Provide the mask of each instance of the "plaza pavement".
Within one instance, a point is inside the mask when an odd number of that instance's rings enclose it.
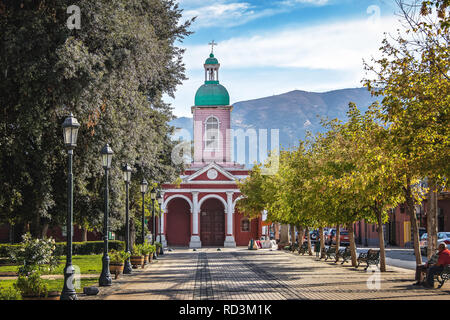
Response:
[[[428,289],[414,286],[414,271],[391,266],[387,267],[388,271],[380,274],[379,290],[370,281],[371,287],[367,285],[368,278],[378,275],[364,269],[364,265],[355,270],[348,262],[343,265],[329,261],[316,261],[316,257],[266,249],[251,251],[246,248],[221,248],[221,252],[214,248],[204,248],[196,250],[176,248],[171,252],[167,252],[155,262],[143,269],[133,270],[133,275],[123,275],[117,280],[113,280],[113,287],[100,287],[100,293],[96,296],[79,295],[79,299],[132,300],[262,300],[305,300],[309,299],[328,300],[352,300],[356,299],[379,300],[385,299],[426,300],[450,300],[450,286],[448,282],[440,289]]]

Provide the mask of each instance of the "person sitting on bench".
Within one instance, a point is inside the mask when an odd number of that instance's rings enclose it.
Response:
[[[421,285],[424,281],[424,277],[431,266],[435,265],[438,260],[439,256],[438,251],[436,251],[436,253],[431,256],[431,257],[426,264],[417,265],[416,267],[416,271],[415,278],[416,282],[412,285]]]
[[[436,264],[432,266],[428,269],[426,282],[424,284],[425,287],[430,288],[434,288],[434,279],[435,275],[440,274],[443,270],[445,266],[450,264],[450,252],[447,248],[446,244],[444,243],[440,243],[438,247],[438,251],[439,258]]]

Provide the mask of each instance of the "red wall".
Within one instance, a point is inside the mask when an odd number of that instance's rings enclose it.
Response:
[[[250,225],[250,230],[247,232],[241,232],[241,221],[244,219],[249,219],[236,211],[234,215],[234,229],[236,245],[239,246],[247,246],[251,239],[255,239],[255,240],[259,239],[260,233],[260,218],[251,220]]]

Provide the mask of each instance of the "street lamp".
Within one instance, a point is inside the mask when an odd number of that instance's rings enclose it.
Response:
[[[122,168],[123,173],[123,177],[125,182],[126,190],[126,209],[125,238],[126,247],[125,249],[127,253],[130,253],[129,238],[129,185],[131,181],[131,174],[132,170],[128,163]],[[128,259],[125,261],[123,273],[126,274],[131,274],[132,272],[132,267],[130,262],[130,258],[126,258]]]
[[[109,269],[109,262],[110,260],[108,254],[108,192],[109,194],[108,185],[108,171],[111,167],[111,163],[112,159],[113,151],[107,143],[101,151],[102,160],[102,164],[105,171],[105,200],[104,223],[104,252],[102,260],[102,271],[99,280],[99,286],[110,286],[112,283],[112,281]]]
[[[155,188],[153,187],[151,192],[152,208],[152,245],[154,245],[155,239],[155,202],[157,194],[157,192]],[[156,259],[157,259],[156,250],[153,253],[153,258]]]
[[[142,196],[142,244],[146,243],[145,242],[145,194],[148,190],[148,183],[144,178],[141,183],[140,187]]]
[[[66,148],[68,151],[68,177],[67,181],[68,187],[67,193],[68,197],[68,204],[66,228],[66,234],[67,238],[66,245],[67,250],[66,259],[66,265],[64,269],[64,283],[60,298],[62,300],[78,300],[75,289],[73,285],[73,278],[75,274],[75,270],[72,264],[72,235],[73,213],[73,175],[72,170],[73,154],[73,150],[76,146],[78,132],[80,125],[77,120],[71,113],[68,119],[67,117],[62,125],[64,141]]]
[[[162,231],[161,226],[162,212],[163,198],[161,194],[160,194],[158,198],[159,210],[159,241],[161,244],[160,255],[162,255],[164,254],[162,242]]]

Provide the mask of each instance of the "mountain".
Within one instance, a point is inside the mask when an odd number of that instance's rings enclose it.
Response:
[[[369,105],[380,98],[372,97],[366,88],[356,88],[352,89],[343,89],[320,93],[297,90],[278,95],[257,99],[239,102],[233,104],[232,118],[232,128],[236,130],[241,129],[245,130],[250,129],[254,129],[258,132],[259,129],[268,129],[268,139],[270,142],[270,129],[279,129],[279,138],[280,146],[286,148],[292,147],[298,145],[298,141],[304,138],[306,131],[317,132],[324,130],[320,123],[321,118],[346,120],[346,114],[349,102],[354,102],[361,111],[366,111]],[[171,125],[187,130],[192,137],[192,118],[181,117],[172,121]],[[269,141],[269,149],[271,149]]]

